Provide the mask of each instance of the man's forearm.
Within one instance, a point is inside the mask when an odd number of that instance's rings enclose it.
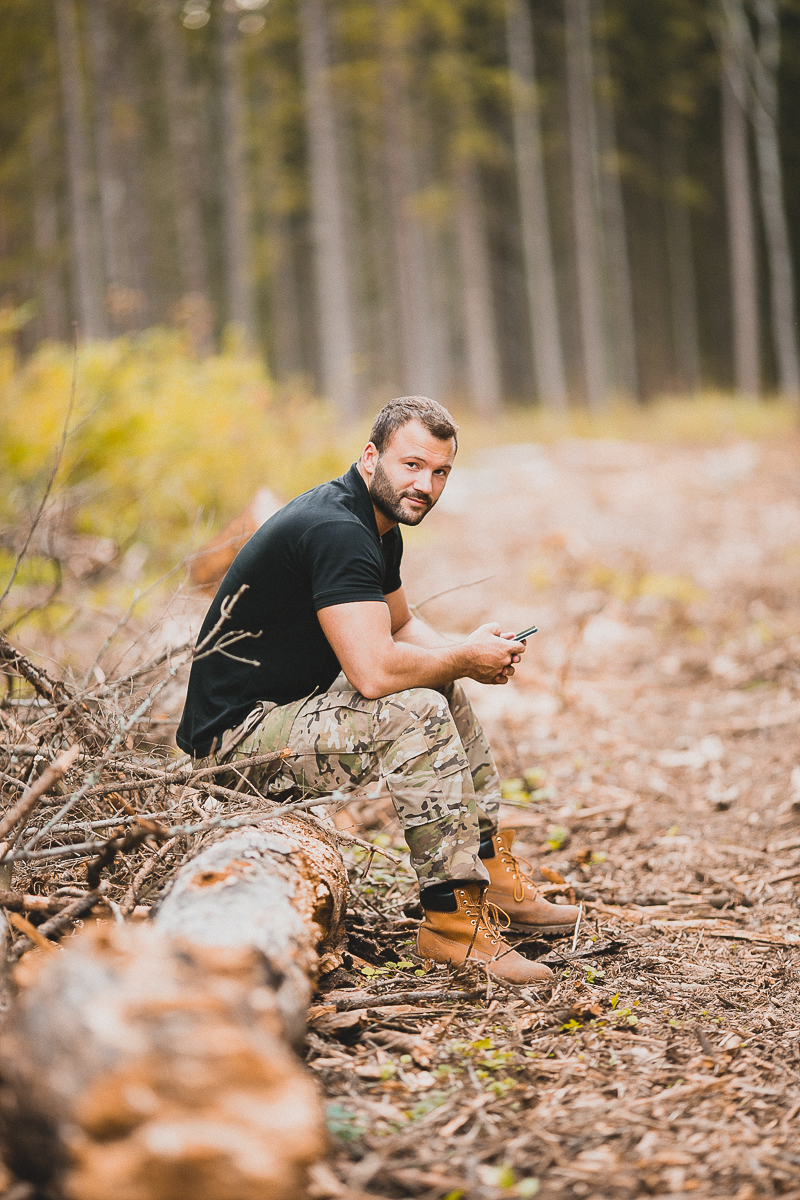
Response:
[[[435,647],[421,646],[406,640],[399,640],[394,642],[391,650],[377,667],[373,666],[368,681],[350,680],[369,699],[377,698],[410,688],[440,688],[467,674],[471,661],[470,651],[466,644],[447,644]]]
[[[412,616],[400,629],[394,631],[393,638],[396,643],[400,642],[428,649],[443,649],[454,645],[453,640],[446,638],[421,618]]]

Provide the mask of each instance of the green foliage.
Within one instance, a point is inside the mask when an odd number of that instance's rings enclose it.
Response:
[[[151,552],[150,567],[159,570],[171,565],[210,532],[242,509],[263,486],[285,499],[345,470],[357,444],[340,439],[330,409],[307,400],[277,405],[262,364],[257,358],[225,353],[199,360],[188,353],[178,335],[155,329],[144,336],[90,344],[79,352],[76,403],[57,486],[75,503],[74,530],[112,539],[123,547],[138,540]],[[69,403],[73,356],[66,348],[46,344],[19,370],[6,356],[0,367],[0,520],[13,521],[40,496],[50,469]],[[27,571],[45,570],[32,563]]]
[[[380,967],[375,967],[367,965],[361,968],[361,973],[367,977],[380,976],[393,976],[412,969],[415,976],[424,976],[425,972],[423,969],[413,969],[413,961],[406,959],[401,959],[400,961],[394,962],[391,961]]]
[[[559,850],[565,845],[569,838],[569,831],[566,827],[554,826],[548,832],[546,843],[554,850]]]
[[[501,783],[501,794],[507,803],[522,805],[550,799],[552,795],[547,788],[543,786],[546,778],[545,772],[540,768],[532,766],[524,769],[521,777],[517,777],[506,780]]]
[[[326,1106],[326,1120],[328,1131],[334,1139],[344,1142],[351,1142],[356,1141],[364,1135],[366,1128],[352,1112],[340,1104],[333,1103]]]

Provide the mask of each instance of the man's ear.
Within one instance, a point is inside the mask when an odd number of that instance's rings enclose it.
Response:
[[[376,446],[372,442],[368,442],[362,452],[361,461],[363,467],[366,473],[370,475],[374,472],[379,456],[379,452]]]

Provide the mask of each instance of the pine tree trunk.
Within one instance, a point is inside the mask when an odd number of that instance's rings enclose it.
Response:
[[[759,173],[759,183],[770,270],[771,316],[780,391],[796,405],[800,399],[800,372],[796,335],[794,274],[783,192],[782,168],[778,132],[778,107],[777,74],[780,52],[780,34],[776,0],[757,0],[756,8],[760,27],[753,113]]]
[[[285,381],[301,374],[303,370],[302,336],[295,246],[291,225],[287,218],[281,215],[271,215],[269,219],[269,232],[271,248],[269,277],[273,350],[274,359],[272,367],[276,379]]]
[[[578,285],[578,306],[587,402],[591,411],[601,411],[608,401],[609,381],[603,299],[603,278],[601,254],[601,234],[598,217],[598,198],[596,194],[597,166],[597,126],[594,97],[589,0],[565,0],[570,151],[572,174],[572,200]]]
[[[117,113],[123,117],[115,125],[124,189],[124,209],[123,218],[126,234],[131,308],[136,310],[129,320],[136,328],[144,328],[159,318],[160,298],[155,289],[153,266],[153,228],[148,205],[145,168],[146,155],[143,143],[143,110],[142,83],[134,56],[124,51],[120,56],[117,84]]]
[[[186,319],[197,349],[207,349],[210,344],[210,308],[207,257],[200,196],[199,155],[196,122],[190,95],[186,54],[178,21],[178,8],[173,0],[155,0],[155,27],[160,49],[166,121],[170,153],[172,192],[175,215],[179,269]]]
[[[53,148],[52,126],[49,117],[42,116],[31,128],[29,144],[33,183],[33,222],[36,280],[40,309],[37,318],[40,336],[54,340],[66,338],[68,324],[64,292],[59,261],[59,211],[52,174]]]
[[[424,236],[419,219],[413,210],[413,197],[417,190],[416,167],[410,126],[411,122],[402,48],[396,26],[398,11],[396,0],[376,0],[379,28],[379,64],[382,95],[384,166],[388,204],[385,226],[393,251],[393,269],[398,315],[402,389],[410,393],[436,396],[442,385],[436,348],[435,323]]]
[[[312,216],[315,247],[317,300],[322,386],[323,392],[346,419],[355,418],[359,408],[355,363],[353,288],[349,270],[346,220],[344,209],[344,177],[334,103],[329,80],[331,61],[326,9],[323,0],[300,0],[301,47]]]
[[[15,1006],[2,1043],[3,1079],[0,1108],[15,1174],[62,1200],[302,1200],[306,1167],[324,1151],[323,1119],[316,1087],[290,1047],[303,1037],[307,1005],[316,973],[339,963],[348,886],[339,851],[319,823],[288,815],[271,820],[260,830],[237,831],[210,845],[182,868],[151,926],[99,926],[71,939],[65,949],[43,956]]]
[[[567,394],[551,242],[536,84],[533,32],[527,0],[506,0],[506,30],[508,59],[512,74],[511,85],[515,159],[534,370],[538,396],[542,404],[555,411],[566,410]]]
[[[218,15],[222,122],[222,153],[224,176],[222,192],[225,254],[225,284],[228,320],[236,325],[252,346],[257,336],[256,310],[251,259],[246,158],[245,102],[241,74],[239,37],[236,25],[236,14],[223,9]]]
[[[749,165],[747,129],[745,110],[746,85],[740,57],[728,36],[723,39],[722,112],[723,152],[727,199],[735,380],[736,391],[741,395],[756,397],[760,390],[760,377],[755,234]]]
[[[126,245],[125,226],[125,188],[113,125],[113,89],[114,67],[112,51],[112,37],[107,8],[108,0],[89,0],[87,7],[89,46],[95,85],[95,142],[105,269],[108,292],[108,303],[112,322],[125,326],[129,315],[132,289],[130,275],[130,254]]]
[[[468,390],[474,407],[483,417],[491,417],[498,412],[502,399],[502,386],[495,326],[489,257],[477,168],[472,160],[457,154],[454,165],[456,216],[456,234],[461,283]]]
[[[595,100],[595,79],[592,77],[592,99],[597,111],[598,156],[607,299],[608,328],[611,353],[610,358],[611,386],[616,395],[635,400],[639,398],[639,388],[636,337],[626,223],[618,160],[616,129],[613,101],[608,87],[604,87]],[[595,47],[600,76],[607,81],[610,77],[605,40],[600,36]],[[602,18],[602,0],[597,1]]]
[[[700,388],[701,378],[696,289],[689,209],[681,196],[681,181],[685,171],[682,135],[676,131],[669,133],[669,146],[666,157],[667,192],[665,198],[665,215],[673,353],[678,385],[681,390],[694,395]]]
[[[54,0],[57,42],[66,137],[68,190],[73,296],[80,334],[91,339],[107,336],[107,324],[103,296],[102,274],[93,232],[95,224],[92,199],[92,179],[86,119],[85,92],[81,64],[80,41],[74,0]]]

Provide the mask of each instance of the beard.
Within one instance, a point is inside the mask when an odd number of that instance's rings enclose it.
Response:
[[[409,526],[418,525],[435,503],[430,497],[415,491],[412,487],[399,493],[393,486],[383,468],[379,457],[369,487],[370,497],[375,507],[388,519]],[[405,510],[402,505],[404,498],[413,498],[424,502],[426,507],[422,509]]]

